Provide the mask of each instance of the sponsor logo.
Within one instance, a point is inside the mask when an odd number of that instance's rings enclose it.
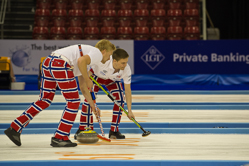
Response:
[[[155,46],[151,46],[141,57],[141,58],[153,71],[165,58],[165,57]]]
[[[15,49],[11,50],[10,51],[12,55],[11,61],[12,61],[14,65],[20,67],[24,67],[26,66],[31,62],[30,51],[29,47],[25,46],[19,47],[17,46]]]

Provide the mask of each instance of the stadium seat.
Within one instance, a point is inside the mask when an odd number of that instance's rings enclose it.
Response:
[[[169,26],[180,26],[182,21],[182,10],[180,9],[169,9],[167,12],[167,16],[169,24]]]
[[[98,26],[98,22],[99,20],[100,14],[99,10],[95,9],[87,9],[85,12],[85,18],[86,26],[89,27],[96,27]]]
[[[77,10],[72,9],[70,11],[69,9],[68,15],[70,23],[70,27],[81,27],[81,25],[83,18],[82,20],[83,16],[83,10],[75,9]]]
[[[134,40],[148,40],[149,38],[149,28],[147,27],[135,27],[134,30]]]
[[[68,0],[54,0],[54,9],[67,9],[68,5]]]
[[[52,0],[37,0],[36,5],[36,9],[49,9],[50,11],[50,5],[51,7]]]
[[[169,9],[181,9],[182,7],[182,0],[168,0]]]
[[[184,9],[199,9],[199,0],[183,0]]]
[[[116,11],[114,10],[102,10],[101,14],[102,26],[107,27],[113,27],[114,25],[115,20],[116,22]]]
[[[184,15],[183,19],[184,17],[185,26],[199,26],[199,13],[198,9],[185,9],[184,11]]]
[[[191,2],[186,2],[185,5],[185,9],[199,9],[199,3]]]
[[[132,39],[132,27],[118,27],[117,32],[117,38],[121,40]]]
[[[50,38],[49,37],[49,31],[47,27],[34,27],[33,29],[32,38],[35,39],[42,40]]]
[[[160,27],[164,26],[165,19],[166,15],[166,13],[164,9],[153,9],[152,8],[151,13],[152,26],[156,27]]]
[[[83,6],[84,6],[83,0],[70,0],[69,3],[69,8],[75,10],[83,10]]]
[[[35,14],[35,26],[42,26],[47,27],[49,26],[50,16],[50,10],[48,9],[36,9]]]
[[[52,12],[52,26],[57,27],[62,27],[66,26],[67,18],[67,10],[65,9],[53,9]]]
[[[136,0],[135,2],[137,10],[138,9],[147,9],[148,8],[148,4],[149,4],[148,0]]]
[[[170,40],[182,40],[183,34],[183,32],[182,27],[178,26],[170,26],[172,27],[168,27],[167,30],[167,39]]]
[[[83,34],[82,29],[81,27],[68,27],[67,32],[67,39],[72,40],[79,40],[83,38]]]
[[[120,0],[120,9],[123,10],[131,10],[132,8],[132,0]]]
[[[146,9],[136,9],[134,12],[135,23],[137,27],[146,27],[147,25],[147,24],[149,17],[149,11]]]
[[[116,0],[104,0],[103,4],[104,2],[104,9],[107,10],[115,10],[116,4]]]
[[[50,39],[55,40],[61,40],[66,39],[66,31],[65,27],[51,27],[50,32]]]
[[[99,0],[87,0],[87,8],[90,9],[97,9],[98,11],[100,4]]]
[[[165,40],[166,35],[166,31],[165,27],[152,27],[151,30],[151,39],[154,40]]]
[[[95,40],[99,39],[99,28],[97,27],[85,27],[84,30],[84,39],[91,40]]]
[[[153,0],[152,3],[152,9],[165,9],[165,2],[166,4],[165,0]]]
[[[195,26],[187,26],[189,27],[185,27],[184,30],[184,39],[189,40],[199,40],[200,38],[200,32],[199,27]]]
[[[116,38],[116,28],[114,27],[101,27],[101,38],[103,39],[107,39],[111,40]]]
[[[118,11],[118,16],[119,26],[122,27],[127,27],[131,26],[132,17],[133,15],[131,10],[122,10],[122,9]]]

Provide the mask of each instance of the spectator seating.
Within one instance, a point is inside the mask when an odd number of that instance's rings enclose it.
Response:
[[[50,10],[48,9],[37,9],[35,12],[35,26],[40,26],[47,27],[49,25],[50,17]]]
[[[111,39],[124,39],[147,40],[192,40],[200,39],[201,35],[200,22],[200,7],[199,0],[37,0],[36,3],[35,19],[34,24],[34,32],[48,30],[49,33],[33,35],[33,39],[67,39],[76,40],[81,39],[92,40],[104,38]],[[41,27],[47,27],[42,29]],[[82,34],[80,38],[80,33]]]
[[[134,40],[148,40],[149,38],[149,28],[147,27],[135,27],[134,30]]]
[[[81,27],[68,27],[67,32],[67,39],[72,40],[79,40],[83,38],[83,32]]]
[[[132,27],[118,27],[117,34],[117,39],[125,40],[128,39],[132,39],[132,34],[133,36],[132,31]]]
[[[83,19],[83,10],[77,9],[71,9],[70,11],[69,9],[68,16],[71,28],[72,27],[81,27],[81,26]]]
[[[50,32],[50,39],[55,40],[61,40],[66,39],[66,28],[64,27],[51,27]]]
[[[49,31],[47,27],[42,27],[38,26],[33,28],[32,38],[35,39],[44,40],[45,39],[49,39]]]
[[[89,40],[95,40],[99,39],[99,28],[97,27],[85,27],[84,30],[84,39]]]

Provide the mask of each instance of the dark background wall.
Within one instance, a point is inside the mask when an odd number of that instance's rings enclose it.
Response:
[[[206,0],[206,5],[207,9],[215,27],[219,28],[220,32],[220,39],[249,39],[249,0]],[[211,26],[207,18],[207,26],[209,27]]]

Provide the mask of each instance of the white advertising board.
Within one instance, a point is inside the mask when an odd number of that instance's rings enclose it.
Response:
[[[90,45],[94,46],[99,40],[0,40],[0,56],[6,56],[11,58],[12,64],[14,70],[14,74],[17,75],[38,75],[39,69],[39,64],[41,60],[41,57],[45,57],[51,54],[51,52],[57,49],[71,45],[76,44],[83,44]],[[125,41],[117,40],[110,40],[117,48],[121,48],[126,50],[130,56],[129,59],[129,65],[131,66],[132,74],[134,74],[134,41],[132,40],[123,40]]]

